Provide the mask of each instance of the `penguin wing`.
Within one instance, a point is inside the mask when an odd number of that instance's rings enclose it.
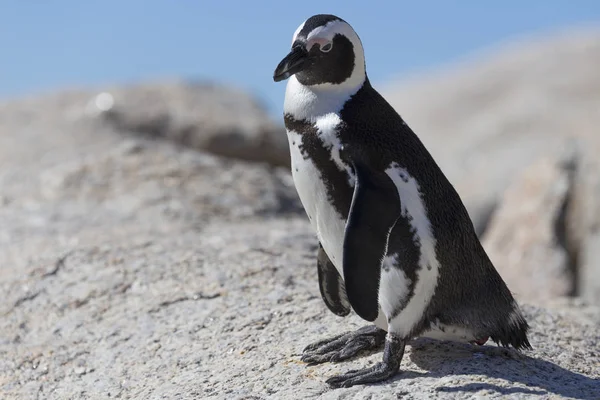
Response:
[[[377,317],[379,309],[378,300],[378,295],[382,261],[386,254],[389,235],[401,213],[400,199],[395,185],[386,173],[374,170],[361,161],[353,160],[352,164],[356,178],[353,196],[345,231],[343,250],[343,271],[347,295],[350,303],[358,315],[365,320],[374,321]]]
[[[317,257],[317,263],[319,286],[322,298],[329,309],[335,314],[339,316],[347,316],[351,310],[343,279],[325,252],[320,242]]]

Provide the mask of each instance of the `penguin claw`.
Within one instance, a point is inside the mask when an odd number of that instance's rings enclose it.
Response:
[[[332,360],[333,354],[329,353],[323,355],[315,354],[306,354],[302,355],[301,360],[302,361],[308,364],[318,364],[328,362]]]
[[[374,326],[366,326],[356,331],[340,335],[319,341],[306,347],[303,352],[301,359],[304,362],[315,364],[327,362],[338,362],[346,360],[356,355],[363,350],[370,350],[378,348],[384,343],[386,332]]]
[[[342,387],[347,388],[355,385],[380,382],[385,380],[396,374],[399,369],[399,363],[391,364],[380,362],[372,367],[360,370],[353,370],[341,375],[332,377],[326,380],[326,383],[333,387],[338,388]]]
[[[336,341],[346,335],[347,334],[341,334],[333,337],[327,338],[308,345],[303,350],[304,353],[309,352],[311,352],[328,344]]]
[[[403,357],[406,341],[399,336],[390,332],[386,337],[383,357],[383,361],[369,368],[349,371],[344,374],[327,379],[326,383],[335,388],[344,387],[348,387],[360,384],[374,383],[386,380],[394,375],[399,371],[400,363]]]

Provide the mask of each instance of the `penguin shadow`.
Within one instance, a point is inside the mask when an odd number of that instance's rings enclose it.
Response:
[[[551,362],[527,356],[533,351],[522,352],[493,345],[480,346],[422,338],[410,342],[411,350],[409,357],[416,365],[427,372],[402,371],[394,380],[422,377],[447,378],[458,375],[481,375],[509,382],[503,385],[486,382],[476,382],[459,385],[445,386],[438,388],[438,392],[474,392],[482,390],[494,391],[502,395],[518,394],[539,395],[557,395],[577,399],[600,399],[600,380],[590,378],[563,368]],[[510,387],[510,383],[522,385]]]

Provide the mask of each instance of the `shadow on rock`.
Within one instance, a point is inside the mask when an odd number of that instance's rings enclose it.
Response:
[[[462,383],[457,380],[449,381],[449,385],[438,388],[439,392],[474,392],[484,390],[490,390],[505,395],[517,393],[535,395],[553,394],[571,398],[582,399],[600,398],[600,381],[565,369],[551,362],[531,357],[523,353],[493,345],[481,346],[473,346],[465,344],[446,342],[421,338],[411,343],[412,347],[410,358],[419,367],[429,372],[416,374],[422,377],[448,378],[461,375],[482,375],[493,379],[504,380],[507,384],[486,382],[474,382]],[[410,379],[413,372],[407,371],[398,375],[398,379]],[[511,386],[511,384],[522,384],[529,388]]]

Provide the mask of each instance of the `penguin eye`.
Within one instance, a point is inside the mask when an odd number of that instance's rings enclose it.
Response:
[[[329,52],[332,48],[332,43],[330,42],[320,47],[320,50],[323,52]]]

